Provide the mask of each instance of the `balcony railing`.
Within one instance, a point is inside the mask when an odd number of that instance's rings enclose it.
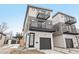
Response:
[[[50,29],[46,28],[45,28],[33,27],[31,25],[29,29],[33,31],[37,31],[46,32],[54,32],[53,28]]]
[[[38,19],[47,20],[50,16],[50,14],[40,13],[38,13],[37,16]]]
[[[55,25],[54,26],[54,27],[56,31],[56,33],[63,33],[70,34],[74,34],[74,35],[78,34],[76,30],[76,29],[75,25],[68,25],[63,23],[59,23]]]
[[[74,24],[76,23],[76,19],[74,18],[69,18],[68,20],[67,18],[65,24],[71,24],[69,25]]]
[[[30,25],[29,28],[30,30],[32,30],[32,31],[45,31],[45,32],[53,32],[54,30],[53,29],[52,21],[49,20],[47,20],[43,22],[39,22],[38,19],[35,19],[30,21],[30,24],[29,24]],[[33,19],[33,18],[32,18]]]
[[[64,24],[64,26],[62,28],[63,33],[68,33],[73,34],[77,34],[76,28],[75,25],[70,25]]]

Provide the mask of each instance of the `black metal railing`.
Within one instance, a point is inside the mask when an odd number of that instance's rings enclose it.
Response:
[[[50,16],[50,14],[40,13],[38,13],[37,16],[38,20],[39,19],[47,20]]]
[[[71,24],[69,25],[74,24],[76,23],[76,19],[74,18],[70,18],[72,19],[66,19],[65,25],[66,24]]]
[[[53,30],[53,26],[51,20],[50,23],[47,19],[45,22],[40,22],[36,21],[35,23],[31,22],[30,25],[29,29],[31,30],[40,31],[51,32],[55,31]],[[47,23],[47,21],[48,21],[48,22]]]

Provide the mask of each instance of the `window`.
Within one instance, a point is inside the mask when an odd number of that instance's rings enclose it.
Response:
[[[30,8],[34,11],[35,11],[35,8]]]
[[[12,40],[11,43],[12,44],[16,44],[16,40]]]
[[[38,22],[38,28],[45,28],[46,25],[45,22]]]
[[[30,35],[29,38],[29,47],[34,47],[34,44],[35,34],[33,33],[28,34]]]
[[[64,18],[64,15],[61,15],[62,18]]]
[[[42,28],[42,22],[38,22],[38,27],[41,28]]]

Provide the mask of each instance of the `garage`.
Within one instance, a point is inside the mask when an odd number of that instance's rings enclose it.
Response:
[[[40,50],[45,49],[46,50],[47,49],[51,49],[51,38],[40,38]]]
[[[66,48],[74,48],[72,39],[66,39]]]

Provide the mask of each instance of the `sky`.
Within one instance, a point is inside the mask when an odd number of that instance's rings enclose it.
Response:
[[[1,4],[0,7],[0,24],[4,22],[6,22],[8,27],[7,32],[8,32],[12,31],[15,35],[16,33],[17,32],[22,32],[22,30],[24,22],[25,14],[27,9],[27,5],[25,4]],[[64,13],[75,17],[77,21],[76,25],[78,29],[79,27],[78,28],[79,24],[79,4],[34,4],[34,6],[42,7],[52,9],[53,10],[52,14],[55,15],[55,13],[59,12],[63,12]]]

